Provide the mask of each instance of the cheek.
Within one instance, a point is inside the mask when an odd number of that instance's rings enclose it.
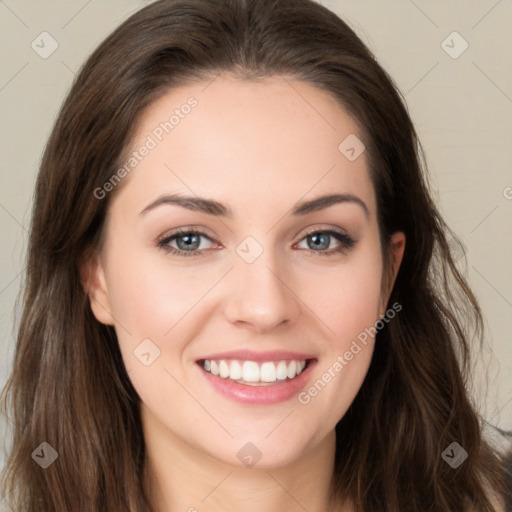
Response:
[[[173,263],[155,249],[137,246],[134,242],[130,247],[130,241],[119,236],[116,240],[113,236],[108,249],[106,267],[107,284],[109,292],[110,308],[114,317],[119,345],[126,369],[135,387],[139,391],[152,393],[154,399],[159,396],[155,387],[157,374],[161,382],[167,382],[170,376],[162,372],[166,368],[173,369],[201,322],[194,321],[204,305],[197,302],[208,292],[214,282],[211,273],[203,278],[192,270]],[[150,366],[144,366],[145,361],[139,358],[148,353],[151,362]]]
[[[183,267],[174,265],[161,256],[154,257],[140,254],[137,258],[135,249],[131,255],[127,255],[122,265],[110,269],[111,306],[117,323],[116,330],[122,357],[131,382],[144,403],[150,404],[151,409],[159,414],[169,410],[170,402],[173,409],[187,411],[188,415],[195,413],[199,422],[202,418],[201,411],[190,408],[190,396],[182,390],[177,382],[182,382],[182,360],[189,344],[205,323],[198,320],[204,316],[208,304],[207,297],[202,300],[217,279],[211,271],[204,276]],[[149,353],[147,362],[143,358]]]
[[[176,264],[155,249],[135,248],[121,252],[113,243],[109,267],[109,280],[107,284],[109,289],[110,305],[115,319],[125,327],[132,337],[154,337],[160,340],[182,318],[207,291],[211,284],[211,272],[204,278],[194,270]],[[116,265],[116,261],[123,262]]]
[[[325,333],[329,343],[325,356],[316,369],[315,379],[298,397],[298,401],[305,410],[325,420],[324,429],[333,428],[346,412],[357,394],[363,382],[372,358],[374,343],[375,325],[379,318],[379,307],[381,296],[382,261],[378,245],[374,244],[359,253],[352,263],[341,266],[329,275],[317,276],[310,304],[316,304],[316,312],[328,329]]]
[[[366,328],[375,324],[378,318],[381,295],[382,262],[380,258],[380,252],[366,251],[360,253],[350,261],[333,267],[328,271],[322,270],[313,274],[304,272],[301,276],[299,287],[303,301],[310,307],[325,326],[325,334],[332,341],[332,345],[342,349],[348,341],[355,337]]]

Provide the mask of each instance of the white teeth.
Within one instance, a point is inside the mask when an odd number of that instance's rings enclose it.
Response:
[[[275,382],[276,380],[276,367],[274,363],[270,362],[266,362],[262,364],[261,371],[261,381],[264,382]]]
[[[285,361],[280,361],[277,366],[276,374],[276,378],[279,380],[285,380],[288,376],[288,369]]]
[[[219,375],[219,369],[218,365],[215,361],[211,361],[210,364],[211,364],[211,368],[210,370],[213,375]]]
[[[242,379],[247,382],[258,382],[260,379],[260,370],[258,365],[256,362],[248,361],[244,361],[242,369]]]
[[[243,374],[242,371],[242,367],[238,361],[232,361],[230,367],[230,373],[229,378],[233,380],[237,380],[241,379]]]
[[[290,378],[290,379],[296,376],[297,374],[297,366],[296,361],[291,361],[288,367],[288,378]]]
[[[219,376],[223,378],[226,378],[230,376],[230,369],[227,363],[223,360],[222,359],[219,363]]]
[[[203,365],[204,369],[214,375],[232,380],[250,383],[271,383],[288,379],[292,379],[301,374],[307,364],[305,360],[280,361],[277,363],[271,361],[267,362],[259,363],[252,361],[222,360],[204,360]]]

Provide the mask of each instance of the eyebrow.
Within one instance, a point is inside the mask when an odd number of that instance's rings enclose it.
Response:
[[[211,215],[230,218],[234,216],[232,210],[227,206],[217,201],[196,196],[185,196],[176,194],[162,196],[157,199],[144,208],[140,213],[142,215],[155,208],[161,205],[176,205],[189,210],[204,213]],[[314,212],[319,211],[336,204],[345,203],[350,203],[358,205],[362,208],[367,218],[369,218],[369,210],[365,202],[358,197],[352,194],[331,194],[318,197],[315,199],[299,203],[292,208],[291,214],[294,216],[302,216]]]

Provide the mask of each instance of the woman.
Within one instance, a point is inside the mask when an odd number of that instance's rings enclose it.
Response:
[[[15,511],[307,510],[312,511],[499,511],[504,502],[504,459],[483,437],[480,420],[468,397],[469,343],[474,333],[481,336],[481,310],[450,255],[446,227],[431,199],[421,168],[415,131],[394,84],[352,30],[331,12],[310,0],[160,0],[136,12],[99,46],[77,76],[47,144],[36,187],[23,312],[12,373],[5,390],[11,403],[14,438],[3,487]]]

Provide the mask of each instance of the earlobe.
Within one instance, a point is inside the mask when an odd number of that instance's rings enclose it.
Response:
[[[81,281],[84,291],[88,296],[92,312],[98,321],[106,325],[114,325],[110,304],[108,289],[105,278],[104,267],[98,254],[94,254],[88,258],[81,266],[80,271]]]

